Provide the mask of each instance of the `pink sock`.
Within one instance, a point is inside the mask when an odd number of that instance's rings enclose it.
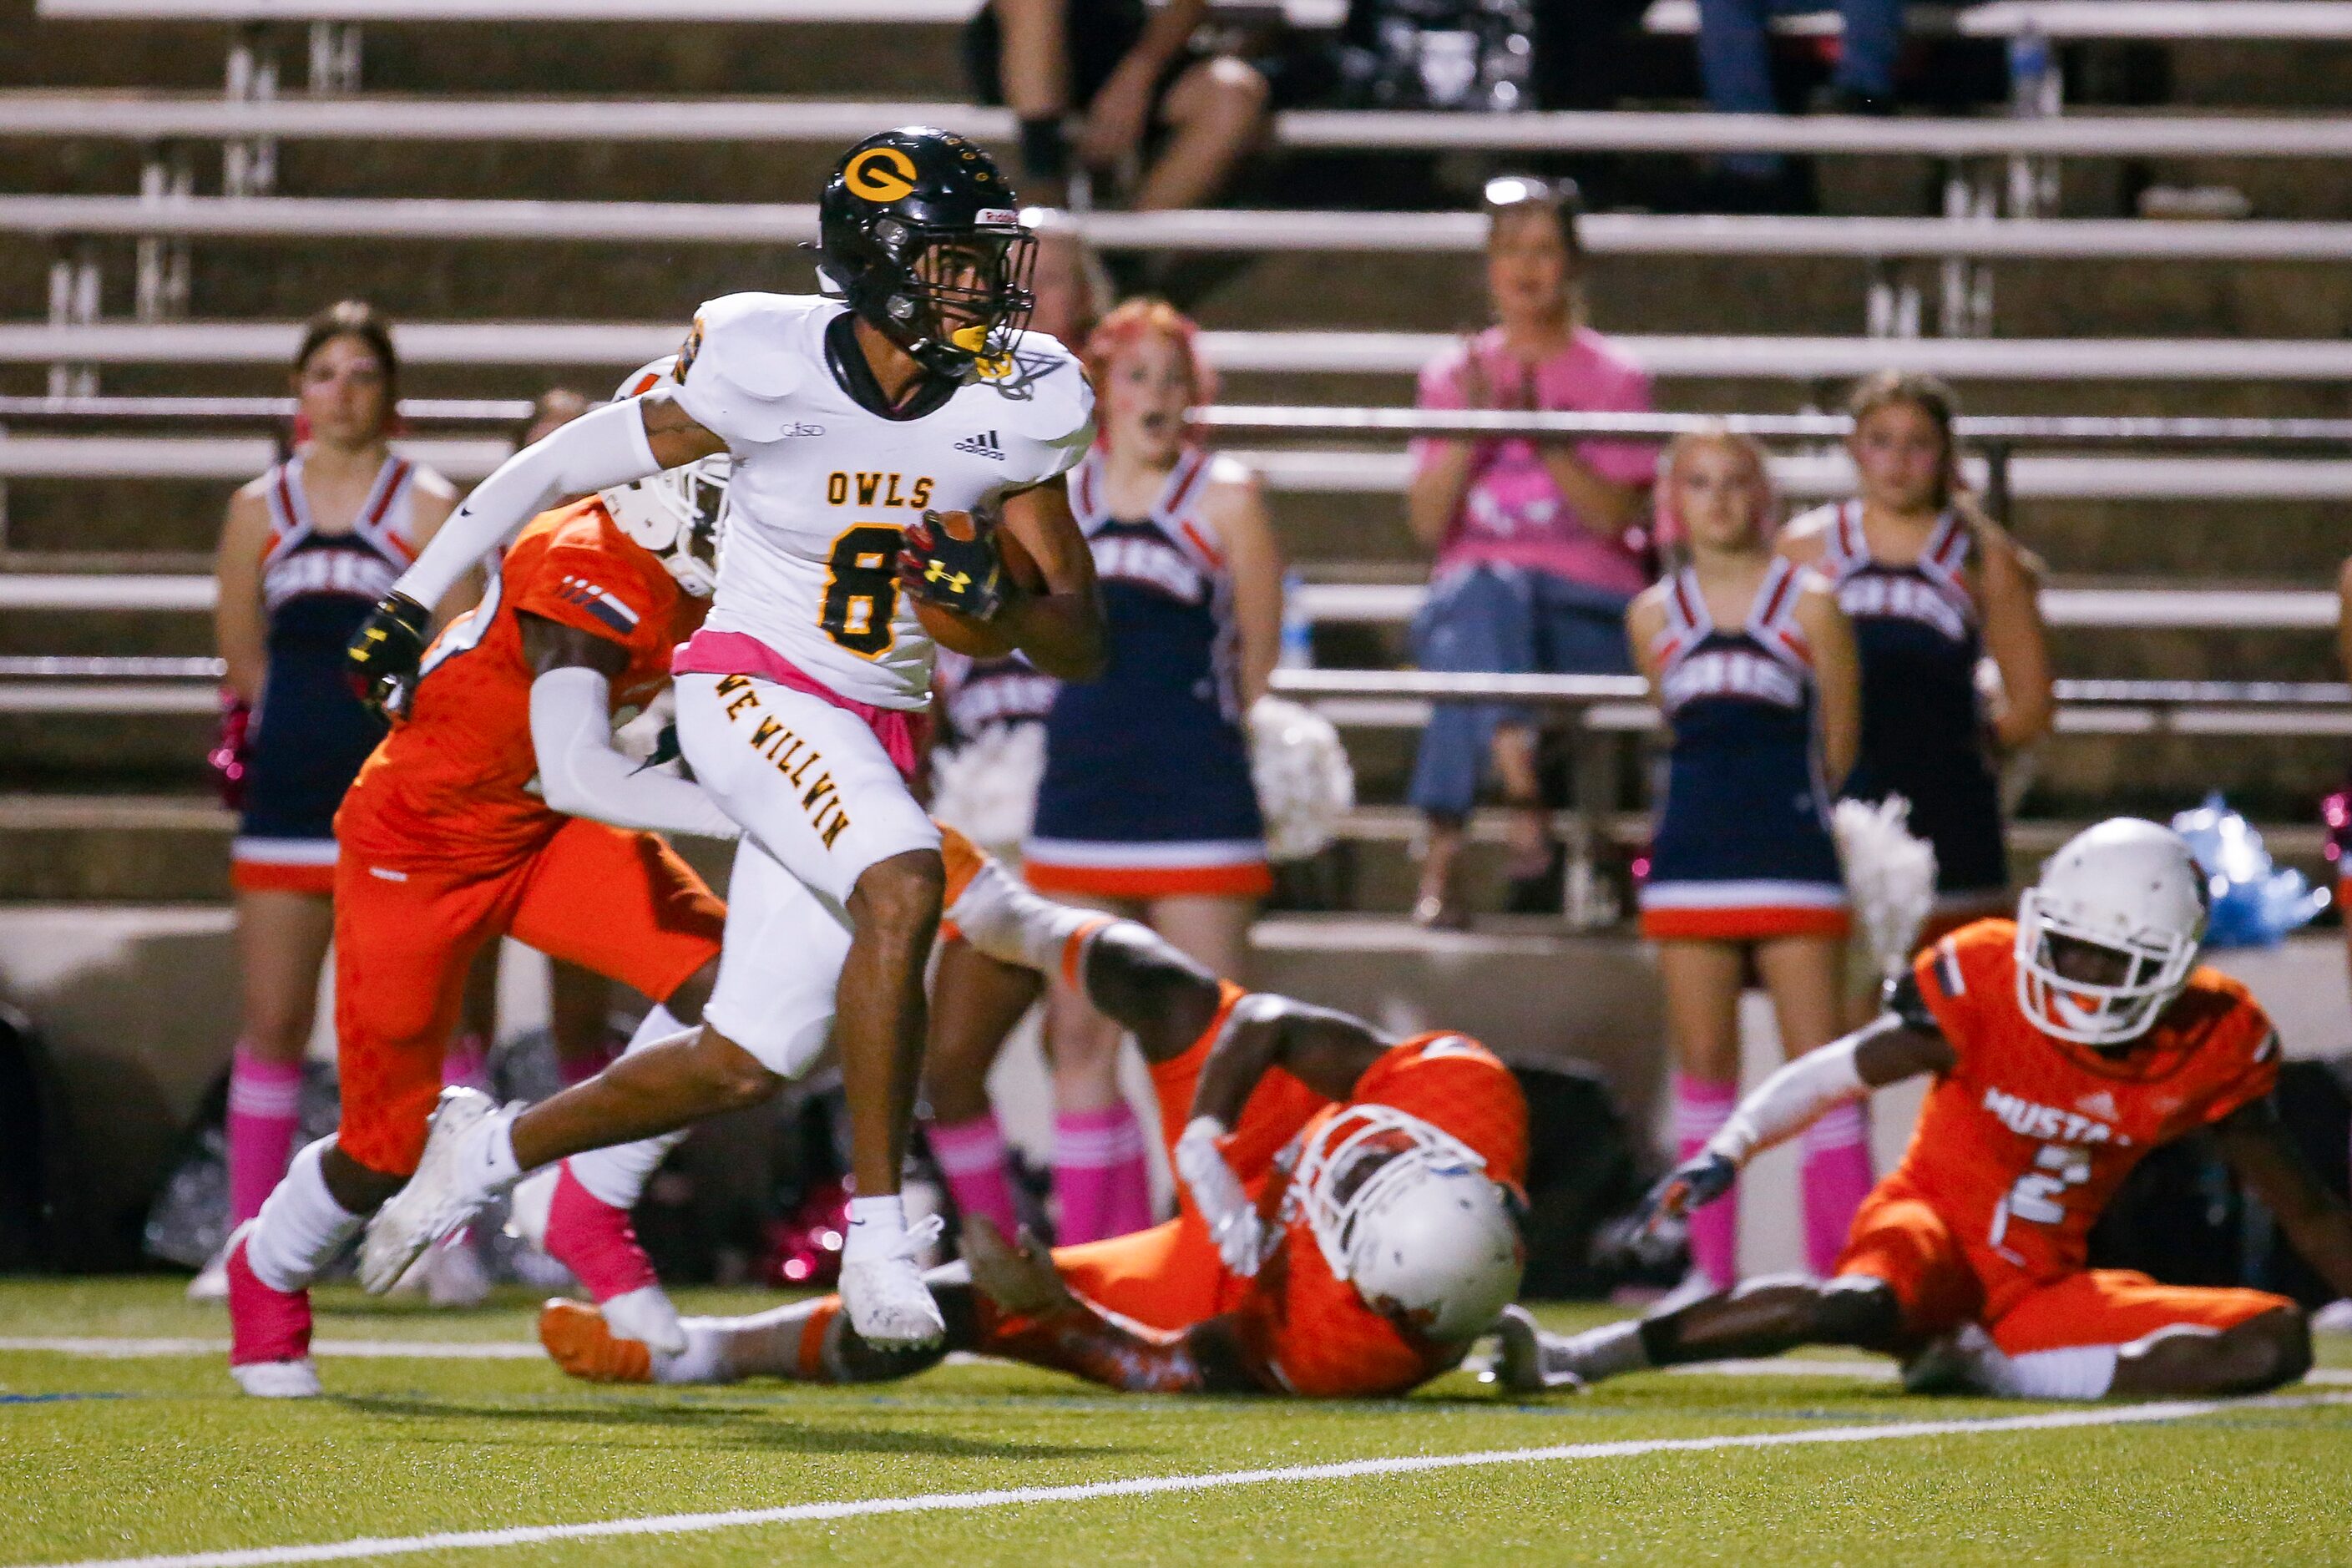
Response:
[[[1737,1082],[1702,1080],[1677,1072],[1673,1080],[1675,1123],[1678,1162],[1696,1155],[1729,1117],[1738,1101]],[[1719,1199],[1690,1215],[1687,1224],[1691,1263],[1717,1289],[1729,1289],[1738,1279],[1738,1189],[1736,1184]]]
[[[959,1122],[930,1121],[926,1129],[929,1142],[944,1175],[960,1215],[985,1216],[1007,1238],[1017,1235],[1018,1220],[1006,1172],[1006,1151],[999,1122],[992,1110]]]
[[[453,1037],[446,1048],[442,1070],[443,1087],[465,1087],[486,1090],[488,1087],[487,1066],[488,1051],[487,1042],[479,1034],[461,1033]]]
[[[231,1227],[254,1217],[284,1173],[299,1127],[299,1108],[302,1074],[300,1063],[265,1062],[240,1047],[234,1055],[227,1098],[226,1125]]]
[[[551,1205],[545,1245],[549,1255],[565,1266],[598,1303],[658,1282],[657,1274],[635,1235],[629,1211],[605,1203],[590,1193],[572,1174],[568,1163],[560,1171]]]
[[[1849,1236],[1855,1214],[1873,1185],[1867,1121],[1861,1103],[1849,1103],[1832,1110],[1809,1129],[1803,1138],[1802,1192],[1809,1268],[1816,1277],[1829,1279]]]
[[[1130,1186],[1148,1192],[1140,1127],[1130,1109],[1123,1100],[1099,1111],[1063,1112],[1056,1115],[1054,1181],[1059,1209],[1055,1238],[1059,1245],[1074,1245],[1127,1233],[1149,1224],[1148,1195],[1141,1205],[1122,1194]]]

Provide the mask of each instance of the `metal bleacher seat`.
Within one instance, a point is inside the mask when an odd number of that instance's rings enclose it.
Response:
[[[2352,38],[2352,5],[2335,0],[1990,0],[1975,5],[1914,4],[1906,9],[1906,27],[1915,35],[1999,38],[2035,36],[2055,40],[2185,43],[2216,40],[2281,41]],[[1652,0],[1642,20],[1645,32],[1685,36],[1697,31],[1698,0]],[[1789,13],[1773,19],[1773,31],[1793,37],[1841,37],[1843,22],[1835,9]]]
[[[462,240],[781,245],[815,238],[814,205],[405,198],[186,197],[154,202],[137,196],[0,195],[0,233],[66,237],[106,235],[236,240],[375,239],[444,243]],[[2198,224],[2105,219],[1676,216],[1608,212],[1584,220],[1583,242],[1594,255],[1842,258],[1937,258],[1979,259],[2340,262],[2352,260],[2352,222],[2261,221]],[[1483,245],[1484,217],[1475,212],[1189,210],[1092,213],[1079,221],[1089,240],[1108,250],[1473,254]]]
[[[2352,342],[2336,340],[2146,339],[1997,339],[1628,334],[1612,340],[1657,377],[1700,379],[1834,381],[1892,367],[1965,381],[2352,382]],[[0,363],[279,365],[290,356],[301,331],[294,322],[112,321],[89,323],[0,322]],[[403,360],[414,365],[627,368],[676,348],[683,324],[677,321],[404,321],[394,332]],[[1328,331],[1209,331],[1201,339],[1205,355],[1223,371],[1243,373],[1412,374],[1454,341],[1445,333]]]

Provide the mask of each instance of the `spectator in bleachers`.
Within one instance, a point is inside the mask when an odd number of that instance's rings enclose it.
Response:
[[[1414,658],[1423,669],[1454,672],[1629,673],[1622,616],[1651,575],[1639,525],[1655,453],[1638,442],[1512,438],[1416,441],[1406,510],[1415,539],[1436,554],[1429,599],[1413,629]],[[1576,188],[1570,184],[1507,176],[1488,183],[1486,278],[1496,324],[1423,367],[1417,399],[1423,408],[1641,412],[1651,406],[1646,374],[1585,321]],[[1511,818],[1510,862],[1515,908],[1557,908],[1558,847],[1541,795],[1533,716],[1499,704],[1440,704],[1423,737],[1410,797],[1428,820],[1428,841],[1413,916],[1421,924],[1458,925],[1465,919],[1452,885],[1466,823],[1491,756]]]
[[[1027,327],[1081,352],[1090,332],[1117,300],[1109,274],[1069,214],[1055,207],[1024,208],[1022,221],[1038,236],[1031,279],[1034,305]]]
[[[1032,200],[1064,205],[1074,167],[1113,176],[1133,175],[1127,204],[1135,210],[1194,207],[1209,203],[1223,187],[1264,130],[1270,89],[1258,68],[1234,56],[1195,54],[1192,39],[1208,15],[1209,0],[1172,0],[1152,11],[1139,0],[989,0],[967,27],[963,50],[974,94],[984,103],[1011,106],[1021,122],[1022,191]]]
[[[1831,578],[1853,625],[1861,654],[1863,722],[1859,761],[1843,793],[1872,802],[1896,794],[1910,803],[1910,829],[1932,844],[1937,857],[1937,907],[1921,941],[2011,907],[1998,769],[2000,757],[2047,734],[2055,712],[2046,632],[2038,603],[2039,563],[1964,492],[1953,428],[1955,402],[1948,389],[1931,377],[1887,372],[1865,379],[1848,400],[1855,424],[1848,441],[1860,493],[1795,520],[1781,535],[1781,552]],[[1999,680],[1992,695],[1980,685],[1980,665],[1988,659]]]
[[[1674,1058],[1674,1121],[1679,1160],[1696,1154],[1728,1119],[1739,1097],[1739,1001],[1752,972],[1770,995],[1784,1051],[1792,1059],[1842,1034],[1848,899],[1829,824],[1830,789],[1853,764],[1860,736],[1860,679],[1853,629],[1827,582],[1773,552],[1774,506],[1764,452],[1750,439],[1722,433],[1678,437],[1661,466],[1655,509],[1659,531],[1685,543],[1690,564],[1637,598],[1626,618],[1632,650],[1667,720],[1673,745],[1642,899],[1642,930],[1655,942]],[[1856,1210],[1871,1185],[1865,1127],[1858,1108],[1846,1105],[1820,1120],[1807,1135],[1802,1184],[1809,1267],[1817,1277],[1830,1278]],[[1693,1270],[1719,1290],[1737,1279],[1737,1202],[1701,1208],[1688,1222]]]
[[[343,649],[373,606],[457,505],[457,491],[444,478],[392,454],[387,443],[396,423],[397,363],[386,321],[362,302],[342,301],[308,322],[294,363],[293,455],[240,489],[230,503],[216,558],[216,637],[229,693],[252,714],[243,750],[242,812],[231,861],[241,979],[241,1025],[231,1071],[227,1119],[232,1224],[250,1218],[282,1174],[297,1125],[297,1100],[320,972],[333,930],[334,816],[346,788],[384,730],[347,683]],[[226,1288],[208,1268],[193,1293]]]
[[[1771,114],[1780,110],[1772,76],[1771,17],[1819,6],[1813,0],[1699,0],[1698,52],[1707,100],[1713,110],[1725,113]],[[1895,110],[1895,73],[1902,34],[1903,0],[1837,0],[1843,29],[1831,81],[1812,97],[1814,112],[1891,116]],[[1738,210],[1776,210],[1807,205],[1787,179],[1787,163],[1778,153],[1739,153],[1719,158],[1718,204]]]
[[[1273,888],[1243,717],[1267,688],[1281,644],[1282,561],[1255,475],[1235,461],[1209,453],[1183,416],[1214,395],[1213,374],[1198,355],[1194,325],[1165,301],[1139,299],[1115,309],[1088,339],[1084,361],[1097,392],[1098,444],[1070,474],[1070,502],[1092,546],[1108,616],[1109,665],[1098,680],[1063,685],[1046,721],[1046,760],[1024,871],[1034,887],[1065,900],[1143,921],[1217,974],[1246,973],[1248,930],[1258,902]],[[1123,1233],[1150,1223],[1142,1129],[1118,1088],[1120,1030],[1073,994],[1057,994],[1048,1018],[1056,1102],[1055,1181],[1063,1243]]]

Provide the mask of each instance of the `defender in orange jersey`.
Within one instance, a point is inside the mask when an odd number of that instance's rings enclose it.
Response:
[[[1656,1211],[1678,1214],[1720,1196],[1751,1153],[1792,1136],[1829,1108],[1919,1072],[1936,1077],[1904,1161],[1864,1201],[1831,1280],[1758,1280],[1656,1317],[1559,1339],[1516,1314],[1506,1327],[1502,1380],[1524,1391],[1656,1365],[1776,1353],[1802,1343],[1842,1343],[1907,1356],[1906,1386],[2047,1399],[2256,1392],[2300,1377],[2311,1363],[2308,1321],[2294,1301],[2257,1290],[2168,1287],[2136,1272],[2086,1268],[2088,1232],[2126,1174],[2154,1146],[2209,1128],[2242,1179],[2332,1288],[2352,1296],[2352,1215],[2310,1173],[2269,1107],[2280,1047],[2269,1021],[2238,982],[2194,963],[2205,924],[2204,878],[2178,834],[2127,817],[2096,826],[2063,846],[2021,900],[2018,921],[1982,920],[1940,940],[1890,992],[1888,1010],[1873,1025],[1783,1068],[1744,1101],[1729,1124],[1653,1194]]]
[[[234,1372],[248,1393],[298,1396],[318,1392],[309,1356],[308,1284],[415,1168],[440,1085],[440,1066],[470,959],[482,943],[509,933],[543,952],[628,984],[659,1002],[640,1035],[667,1036],[697,1018],[716,976],[725,909],[653,829],[733,837],[733,824],[688,781],[644,768],[612,747],[612,721],[646,705],[667,682],[671,649],[698,625],[709,605],[711,559],[725,499],[724,458],[548,512],[517,538],[478,607],[451,624],[426,658],[402,719],[362,767],[339,814],[335,947],[341,1123],[336,1135],[304,1151],[228,1255]]]
[[[1336,1397],[1398,1394],[1452,1367],[1517,1291],[1523,1253],[1514,1216],[1526,1166],[1527,1111],[1516,1080],[1496,1058],[1465,1037],[1433,1033],[1393,1043],[1357,1017],[1222,983],[1139,924],[1046,902],[983,862],[951,901],[936,1006],[949,1029],[1008,1029],[1036,994],[1043,973],[1060,970],[1137,1037],[1150,1063],[1181,1192],[1178,1217],[1139,1233],[1047,1253],[1028,1239],[1011,1246],[983,1219],[967,1218],[964,1263],[934,1271],[928,1279],[949,1326],[946,1346],[914,1353],[875,1350],[855,1336],[834,1297],[740,1320],[685,1320],[686,1352],[667,1356],[614,1335],[592,1309],[552,1302],[541,1318],[541,1340],[567,1371],[599,1381],[724,1382],[758,1374],[840,1384],[907,1375],[954,1348],[1011,1357],[1136,1392],[1256,1391]]]

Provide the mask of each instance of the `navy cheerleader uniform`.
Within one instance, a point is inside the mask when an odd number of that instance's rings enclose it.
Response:
[[[414,466],[397,458],[387,458],[348,533],[322,534],[311,521],[298,455],[265,475],[272,531],[263,557],[262,587],[267,620],[267,673],[249,742],[242,818],[232,849],[232,883],[236,888],[331,894],[337,849],[332,821],[347,788],[383,733],[384,725],[356,695],[345,675],[344,647],[374,605],[415,557],[411,527]]]
[[[1987,744],[1988,722],[1975,679],[1982,650],[1979,615],[1963,574],[1974,541],[1973,531],[1957,511],[1944,514],[1916,563],[1899,566],[1873,559],[1862,527],[1862,502],[1851,500],[1834,507],[1821,570],[1836,584],[1841,605],[1853,623],[1861,667],[1862,726],[1859,761],[1843,793],[1870,802],[1898,794],[1910,803],[1909,826],[1931,844],[1937,856],[1937,920],[1945,923],[2006,905],[2008,875],[1998,775]]]
[[[1652,844],[1651,867],[1641,898],[1643,931],[1656,940],[1754,941],[1801,935],[1843,936],[1848,929],[1847,895],[1829,824],[1829,794],[1816,763],[1816,689],[1809,647],[1795,618],[1802,572],[1775,558],[1758,590],[1745,625],[1728,631],[1713,624],[1695,573],[1687,567],[1670,580],[1665,597],[1666,625],[1654,647],[1660,658],[1659,696],[1672,735],[1667,789]]]
[[[1024,866],[1028,881],[1040,890],[1089,897],[1142,899],[1182,895],[1262,897],[1273,887],[1238,692],[1232,583],[1220,538],[1199,509],[1199,498],[1224,459],[1190,449],[1178,460],[1149,517],[1115,519],[1106,508],[1100,453],[1090,453],[1070,475],[1072,510],[1090,542],[1107,612],[1109,666],[1099,680],[1062,685],[1048,716],[1046,764]]]

